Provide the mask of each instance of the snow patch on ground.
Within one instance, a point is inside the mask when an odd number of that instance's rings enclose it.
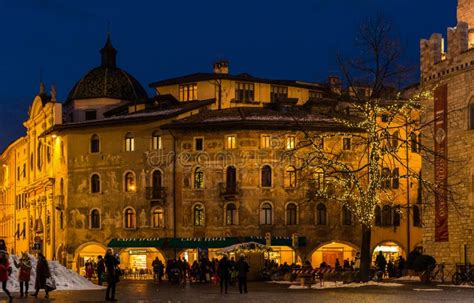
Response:
[[[348,283],[348,284],[329,282],[324,282],[322,287],[320,283],[315,284],[311,286],[311,289],[324,289],[345,288],[356,288],[370,286],[391,287],[399,287],[404,285],[399,283],[384,282],[380,282],[370,281],[366,283]],[[308,289],[308,287],[303,287],[300,285],[292,285],[288,288],[291,289]]]
[[[393,279],[396,281],[416,282],[421,282],[421,280],[419,276],[403,276],[401,277]]]
[[[474,288],[474,286],[473,285],[465,284],[458,285],[450,284],[440,284],[436,286],[439,287],[445,287],[462,288]]]
[[[95,284],[71,270],[67,268],[55,261],[48,261],[51,273],[56,282],[57,290],[98,290],[103,289],[103,287]],[[15,266],[13,261],[19,259],[15,256],[10,256],[10,265],[12,268],[12,273],[9,278],[7,287],[10,291],[19,292],[20,288],[18,279],[19,271]],[[33,292],[34,288],[36,273],[36,266],[37,260],[34,256],[30,255],[32,266],[31,276],[29,284],[29,292]]]
[[[266,283],[276,284],[280,284],[289,285],[299,284],[298,282],[284,281],[266,281]]]

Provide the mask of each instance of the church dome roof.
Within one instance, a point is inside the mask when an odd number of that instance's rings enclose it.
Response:
[[[101,65],[91,70],[76,83],[68,95],[67,102],[79,99],[109,98],[130,101],[145,101],[149,98],[142,85],[130,74],[116,66],[116,56],[117,52],[113,47],[110,40],[110,36],[108,36],[105,46],[101,49],[102,61]]]

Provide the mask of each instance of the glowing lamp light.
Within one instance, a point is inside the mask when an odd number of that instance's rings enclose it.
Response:
[[[56,139],[57,137],[56,133],[55,135],[54,133],[52,136],[53,139]]]

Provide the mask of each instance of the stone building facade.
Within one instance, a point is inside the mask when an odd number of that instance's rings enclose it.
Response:
[[[443,226],[443,213],[437,210],[433,192],[428,191],[424,197],[425,203],[423,222],[424,228],[423,243],[426,253],[434,256],[438,262],[445,262],[450,264],[474,261],[474,240],[472,236],[473,229],[474,203],[474,161],[471,150],[474,143],[474,32],[474,0],[459,0],[457,10],[458,24],[453,28],[448,28],[446,44],[441,34],[434,34],[427,40],[422,39],[420,43],[421,59],[420,65],[421,71],[421,89],[434,93],[432,97],[423,102],[425,107],[423,121],[429,125],[424,131],[422,142],[431,150],[435,145],[435,141],[442,142],[446,139],[447,155],[447,181],[449,188],[447,224]],[[434,106],[441,106],[445,100],[447,104],[446,111],[447,132],[434,130],[435,124],[439,123],[443,124],[442,118],[436,118]],[[433,165],[431,161],[423,161],[423,176],[435,183],[435,176],[440,174]],[[443,237],[437,239],[437,229],[447,232]],[[441,95],[443,91],[447,93],[446,98]]]
[[[211,256],[218,248],[244,241],[255,241],[273,246],[274,251],[270,257],[280,262],[293,262],[308,259],[317,267],[323,260],[333,265],[336,258],[345,259],[354,257],[360,242],[360,228],[355,218],[338,204],[327,201],[308,200],[309,186],[300,181],[291,161],[283,161],[288,148],[295,147],[303,135],[289,115],[288,107],[301,111],[317,132],[341,133],[340,125],[329,128],[313,113],[330,104],[334,109],[341,110],[337,97],[343,92],[340,82],[333,76],[324,84],[297,81],[262,79],[245,74],[231,75],[227,61],[215,63],[213,73],[200,73],[151,83],[157,94],[150,98],[139,82],[126,72],[117,67],[115,50],[109,38],[101,52],[102,62],[77,82],[63,103],[57,102],[54,87],[48,95],[43,85],[34,100],[28,118],[24,123],[26,134],[10,145],[0,156],[2,167],[0,206],[4,212],[0,233],[13,253],[43,251],[48,259],[56,259],[71,268],[80,271],[85,260],[104,253],[107,246],[119,250],[124,268],[149,268],[154,257],[169,258],[178,254],[192,260],[197,257],[198,248],[207,248]],[[394,201],[385,201],[380,210],[381,220],[374,228],[371,248],[384,250],[388,255],[403,254],[421,244],[420,211],[416,205],[399,215],[394,210],[406,206],[407,198],[414,203],[417,199],[417,183],[413,180],[399,179]],[[420,167],[420,158],[416,150],[407,151],[410,167]],[[343,148],[343,136],[330,144]],[[401,131],[401,140],[408,136]]]

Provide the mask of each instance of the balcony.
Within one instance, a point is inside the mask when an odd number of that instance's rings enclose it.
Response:
[[[146,187],[146,198],[147,200],[151,200],[152,204],[164,204],[166,201],[166,188],[164,187]]]
[[[230,184],[228,184],[224,182],[220,183],[219,184],[220,196],[224,199],[226,200],[231,199],[235,199],[240,193],[238,189],[239,187],[238,183]]]

